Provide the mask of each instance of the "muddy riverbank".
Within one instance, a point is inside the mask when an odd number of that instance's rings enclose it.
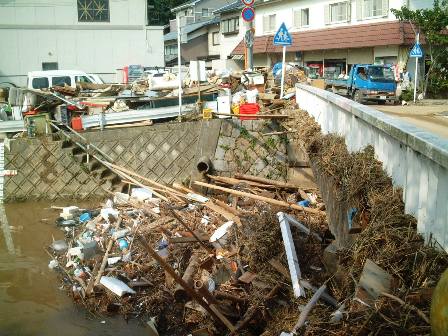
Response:
[[[60,284],[55,273],[48,268],[49,257],[43,249],[45,245],[51,242],[52,236],[56,239],[63,239],[63,233],[55,226],[54,221],[58,215],[57,211],[47,209],[53,204],[38,202],[10,204],[5,206],[7,222],[3,218],[1,227],[3,232],[0,236],[0,336],[26,335],[53,335],[63,332],[64,336],[105,335],[123,335],[124,333],[134,335],[148,335],[144,327],[135,320],[128,323],[121,318],[113,318],[89,316],[81,307],[75,307],[71,299],[63,291],[59,290]],[[61,203],[56,205],[69,205]]]

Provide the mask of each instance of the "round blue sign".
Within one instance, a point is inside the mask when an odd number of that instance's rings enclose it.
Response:
[[[242,0],[242,3],[246,6],[251,6],[253,5],[255,0]]]
[[[242,13],[242,17],[244,21],[249,22],[253,21],[255,17],[255,13],[254,9],[250,7],[247,7],[243,9]]]

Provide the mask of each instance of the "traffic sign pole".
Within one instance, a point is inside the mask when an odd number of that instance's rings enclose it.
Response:
[[[282,69],[281,86],[281,90],[280,99],[282,99],[284,95],[284,90],[285,74],[286,66],[285,62],[286,56],[286,46],[283,46],[283,50],[282,65]]]
[[[415,74],[414,91],[414,104],[416,101],[417,87],[418,69],[418,63],[419,57],[415,57],[416,62],[415,65]],[[420,44],[419,43],[419,33],[417,33],[416,38],[416,45]]]

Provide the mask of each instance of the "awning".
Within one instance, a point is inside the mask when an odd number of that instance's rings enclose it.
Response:
[[[287,47],[287,51],[292,52],[303,51],[320,50],[354,48],[395,45],[412,45],[415,41],[415,36],[409,24],[396,21],[378,23],[353,25],[341,27],[295,32],[291,33],[294,45]],[[254,43],[254,54],[269,53],[282,53],[282,47],[273,45],[274,34],[267,36],[256,36]],[[240,55],[244,54],[244,43],[243,39],[232,52],[232,55]]]

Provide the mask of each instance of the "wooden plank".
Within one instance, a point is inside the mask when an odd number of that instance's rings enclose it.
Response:
[[[316,209],[304,207],[298,205],[294,203],[290,203],[273,199],[251,194],[249,193],[239,191],[210,184],[198,181],[195,181],[194,184],[212,189],[218,190],[229,193],[234,195],[241,196],[261,201],[274,205],[287,208],[303,211],[312,214],[323,216],[327,215],[325,212]]]
[[[203,297],[199,295],[196,291],[183,280],[169,264],[151,248],[147,242],[141,236],[137,238],[146,250],[162,267],[174,280],[186,290],[191,297],[195,300],[212,316],[216,319],[221,322],[232,332],[236,329],[229,320],[218,311],[216,307],[212,307],[205,301]]]

